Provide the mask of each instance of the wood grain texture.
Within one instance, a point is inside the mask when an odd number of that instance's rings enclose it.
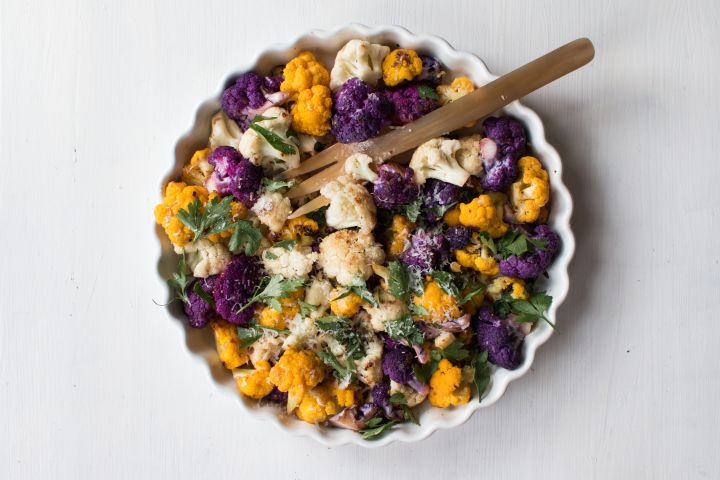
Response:
[[[720,384],[718,309],[720,302],[720,196],[718,62],[720,7],[716,1],[484,1],[366,0],[362,2],[275,0],[269,15],[266,4],[230,1],[201,2],[0,1],[0,251],[4,252],[0,291],[0,478],[283,478],[294,479],[407,478],[652,478],[719,478]],[[174,142],[190,125],[197,104],[215,92],[222,77],[272,42],[287,41],[309,28],[329,28],[349,21],[402,24],[414,32],[438,34],[458,48],[478,53],[494,73],[502,73],[560,44],[584,35],[592,39],[598,52],[593,64],[525,99],[545,121],[548,138],[564,159],[565,179],[577,202],[573,223],[578,242],[570,296],[559,312],[559,332],[538,353],[532,372],[511,386],[502,400],[457,429],[439,432],[424,442],[369,451],[351,447],[328,449],[308,440],[289,437],[241,413],[234,402],[220,394],[204,367],[188,360],[183,335],[151,300],[162,300],[165,293],[154,278],[157,256],[151,211],[158,198],[158,182],[172,164]]]

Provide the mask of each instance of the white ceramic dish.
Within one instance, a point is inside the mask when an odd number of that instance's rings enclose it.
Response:
[[[510,382],[524,375],[532,364],[537,350],[554,332],[547,324],[540,322],[537,327],[524,341],[524,362],[517,370],[495,369],[488,391],[480,404],[475,397],[466,405],[450,409],[441,409],[425,406],[419,412],[420,426],[404,423],[378,439],[371,441],[363,440],[359,434],[348,430],[318,427],[284,415],[276,406],[261,405],[240,395],[236,390],[230,374],[218,364],[212,339],[206,329],[200,330],[185,327],[187,345],[194,360],[205,363],[224,393],[237,398],[241,407],[248,415],[267,420],[280,429],[292,435],[310,437],[328,446],[337,446],[350,443],[366,447],[380,447],[395,441],[412,442],[424,439],[437,430],[455,427],[467,421],[476,410],[491,405],[501,397]],[[336,52],[350,39],[361,38],[377,43],[414,49],[437,57],[453,75],[467,75],[477,85],[483,85],[494,79],[481,59],[472,54],[455,50],[444,40],[438,37],[415,35],[403,28],[395,26],[368,27],[357,24],[349,24],[332,31],[312,31],[285,45],[272,46],[223,81],[217,94],[199,107],[192,129],[180,139],[176,147],[175,167],[163,181],[163,185],[169,180],[178,176],[180,169],[196,149],[205,147],[210,131],[210,118],[219,108],[219,95],[233,77],[240,73],[251,70],[266,74],[274,66],[285,63],[299,51],[310,50],[330,69]],[[554,300],[548,314],[550,320],[556,322],[556,311],[567,295],[569,285],[567,268],[574,251],[574,238],[569,225],[572,209],[572,199],[562,180],[562,164],[557,152],[546,142],[542,122],[534,112],[516,101],[506,107],[503,112],[521,120],[527,128],[533,151],[547,169],[550,177],[552,192],[552,207],[548,224],[561,236],[562,249],[550,269],[545,287]],[[162,283],[178,262],[164,234],[158,229],[162,250],[158,268]],[[184,316],[175,305],[169,310],[179,319]],[[178,326],[187,324],[183,321]]]

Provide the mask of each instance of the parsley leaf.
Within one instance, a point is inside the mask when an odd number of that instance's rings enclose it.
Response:
[[[388,284],[390,293],[403,302],[408,302],[410,295],[410,276],[406,267],[401,263],[397,261],[393,261],[388,264],[389,273]]]
[[[365,427],[360,432],[363,439],[370,440],[377,438],[384,432],[389,429],[397,423],[396,421],[387,421],[381,417],[375,417],[368,422]]]
[[[327,225],[326,220],[326,212],[329,207],[325,206],[315,210],[306,214],[307,217],[314,221],[318,223],[319,228],[323,228]]]
[[[297,242],[294,240],[281,240],[273,245],[273,248],[282,248],[286,250],[292,250],[295,246]]]
[[[514,255],[520,256],[535,249],[543,250],[547,247],[548,243],[547,239],[533,239],[529,237],[523,232],[519,230],[511,230],[497,241],[497,250],[504,259]]]
[[[455,279],[453,274],[449,272],[437,270],[435,270],[430,273],[430,275],[433,279],[447,294],[452,296],[456,298],[460,295],[458,287],[455,283]]]
[[[185,303],[189,303],[189,299],[186,292],[187,287],[193,277],[188,277],[185,257],[184,253],[180,258],[178,265],[178,272],[174,272],[171,279],[167,279],[167,283],[173,293],[173,297],[171,298],[170,303],[176,300],[180,300]]]
[[[494,314],[503,319],[505,319],[511,312],[511,307],[510,302],[514,299],[508,291],[502,294],[500,299],[494,301],[492,306]]]
[[[260,230],[255,227],[251,221],[245,220],[237,220],[232,226],[234,229],[229,241],[229,245],[228,246],[231,252],[236,253],[242,247],[244,247],[244,253],[249,256],[254,255],[260,245],[262,237]]]
[[[390,338],[400,341],[405,340],[412,345],[422,345],[424,338],[423,332],[419,328],[410,315],[406,315],[395,320],[389,320],[384,322],[386,332]]]
[[[183,209],[178,210],[177,218],[194,233],[193,242],[206,236],[224,231],[231,227],[232,223],[231,216],[231,203],[235,198],[231,196],[226,196],[221,199],[217,196],[211,200],[202,209],[202,203],[198,197],[188,205],[187,210]]]
[[[458,302],[458,305],[461,306],[472,300],[476,296],[483,293],[486,289],[485,285],[481,284],[476,284],[471,287],[467,294],[461,297]]]
[[[431,351],[431,360],[424,364],[414,364],[413,369],[414,373],[419,382],[427,384],[431,377],[433,373],[437,370],[440,358],[439,358],[436,350]]]
[[[455,341],[444,349],[438,351],[440,356],[452,362],[455,362],[463,360],[469,357],[470,353],[465,347],[463,343],[459,341]]]
[[[255,131],[259,134],[276,150],[284,154],[296,154],[296,146],[286,143],[284,139],[274,132],[258,124],[257,122],[272,119],[272,118],[263,117],[259,115],[256,115],[251,123],[250,122],[249,128]]]
[[[488,354],[486,351],[482,351],[471,361],[474,371],[473,378],[478,394],[478,401],[481,402],[484,393],[490,381],[490,369],[488,363]]]
[[[294,187],[297,182],[293,179],[288,180],[274,179],[263,177],[262,181],[263,189],[267,192],[274,192],[282,189]]]
[[[417,89],[421,99],[429,99],[437,101],[439,100],[439,96],[435,90],[435,89],[428,85],[420,84]]]
[[[545,315],[552,302],[552,297],[542,292],[531,295],[530,300],[514,299],[510,302],[510,307],[512,312],[518,315],[515,319],[516,322],[525,323],[535,323],[541,319],[548,323],[553,329],[554,326]]]
[[[420,197],[418,197],[410,203],[403,205],[400,207],[403,211],[404,215],[412,222],[416,222],[421,212],[422,200]]]
[[[304,279],[298,278],[284,279],[283,275],[274,275],[270,277],[264,277],[256,291],[246,304],[241,307],[237,312],[240,312],[256,302],[265,302],[277,311],[281,311],[282,307],[277,299],[280,298],[286,298],[304,284]]]
[[[335,300],[343,298],[347,296],[351,293],[355,293],[357,295],[362,299],[373,306],[378,308],[379,303],[375,297],[368,289],[365,280],[361,277],[357,276],[353,278],[351,284],[347,288],[346,292],[335,298]]]
[[[354,371],[351,367],[343,365],[333,354],[325,350],[319,350],[317,354],[323,362],[335,370],[336,375],[341,382],[349,381],[353,377]]]
[[[259,325],[252,321],[247,327],[238,327],[237,330],[240,341],[240,347],[244,348],[249,346],[256,342],[263,334],[264,329],[279,334],[288,334],[291,332],[286,329],[280,329]]]
[[[429,315],[429,314],[428,310],[424,307],[420,305],[414,304],[416,303],[411,303],[409,306],[410,311],[415,315],[420,316],[424,316]]]
[[[478,237],[481,245],[487,248],[493,255],[497,255],[497,247],[493,238],[486,232],[479,232]]]
[[[411,422],[419,426],[420,424],[412,409],[408,406],[407,401],[405,397],[402,393],[398,393],[391,395],[389,400],[391,404],[400,406],[404,412],[404,421]]]
[[[193,285],[193,291],[204,301],[213,308],[215,308],[215,304],[213,296],[208,292],[204,289],[199,281]]]
[[[409,284],[411,292],[417,296],[422,296],[424,292],[424,276],[417,268],[413,267],[407,268],[409,276]]]
[[[362,336],[351,327],[349,320],[343,317],[331,316],[325,316],[315,320],[316,326],[322,331],[331,333],[335,339],[345,347],[345,354],[348,359],[355,360],[361,359],[365,352]]]
[[[300,309],[301,316],[306,317],[308,316],[320,306],[308,303],[302,300],[298,300],[298,302]]]
[[[275,260],[279,257],[278,256],[268,250],[269,251],[265,251],[264,254],[265,258],[271,260]]]

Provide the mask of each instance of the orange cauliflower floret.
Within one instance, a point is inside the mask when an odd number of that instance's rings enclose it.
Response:
[[[340,408],[336,402],[333,393],[333,388],[331,384],[325,384],[308,391],[304,394],[295,413],[299,419],[309,423],[316,424],[326,421],[330,416],[339,412]]]
[[[322,85],[315,85],[310,88],[301,91],[298,96],[296,102],[291,109],[292,121],[292,127],[297,132],[317,136],[322,136],[327,134],[330,130],[330,121],[331,115],[332,97],[330,89],[326,86]]]
[[[388,246],[388,257],[395,258],[404,252],[410,243],[409,237],[414,225],[408,218],[402,215],[394,215],[390,229],[390,240]]]
[[[214,168],[207,160],[211,152],[211,148],[204,148],[206,149],[197,150],[193,155],[190,161],[183,167],[182,172],[181,180],[189,185],[198,185],[202,186],[210,176],[214,170]]]
[[[336,399],[337,403],[340,407],[350,407],[356,403],[356,399],[355,390],[352,388],[339,388],[339,387],[336,381],[333,385],[333,393]]]
[[[463,371],[446,359],[442,359],[438,364],[438,368],[433,374],[430,379],[430,390],[428,398],[431,405],[442,408],[446,408],[450,406],[465,404],[469,401],[471,394],[469,383],[463,377]]]
[[[458,307],[456,299],[444,291],[436,281],[428,281],[425,286],[422,297],[414,296],[413,301],[416,305],[422,306],[429,313],[420,317],[431,322],[440,323],[461,317],[461,312]]]
[[[412,80],[422,72],[422,61],[416,51],[407,49],[396,49],[391,52],[383,59],[382,68],[382,74],[384,83],[388,86],[394,86],[406,81]]]
[[[329,72],[315,57],[311,52],[304,51],[287,63],[283,71],[283,75],[284,79],[280,87],[280,91],[291,93],[291,99],[296,99],[299,93],[316,85],[329,86]]]
[[[171,242],[175,245],[180,247],[190,242],[193,238],[193,233],[176,216],[181,209],[187,210],[189,204],[197,198],[204,204],[208,199],[208,192],[203,186],[189,186],[183,182],[169,182],[165,190],[163,201],[155,207],[154,214],[157,223],[163,227]]]
[[[248,355],[246,349],[241,348],[236,326],[222,319],[215,319],[210,323],[214,336],[218,355],[220,360],[227,369],[235,369],[247,363],[248,359]]]
[[[455,251],[455,255],[456,259],[460,265],[466,268],[471,268],[485,275],[492,276],[499,274],[499,269],[497,261],[491,256],[486,248],[481,248],[480,250],[471,252],[470,249],[458,250]]]
[[[363,302],[362,298],[354,292],[352,292],[341,298],[336,298],[344,294],[344,288],[343,290],[334,292],[331,298],[335,298],[330,303],[330,309],[334,315],[345,317],[351,317],[358,313]]]
[[[460,210],[459,206],[455,206],[446,212],[443,217],[443,221],[449,226],[455,226],[460,225]]]
[[[467,77],[463,76],[456,78],[448,85],[439,85],[436,89],[437,93],[440,98],[439,102],[441,105],[445,105],[454,101],[470,93],[475,90],[475,87],[471,80]]]
[[[289,347],[270,371],[269,381],[283,392],[288,392],[287,412],[292,412],[297,408],[307,391],[321,382],[325,376],[325,365],[316,354],[310,350],[296,350]]]
[[[282,311],[278,312],[274,308],[267,306],[261,309],[258,314],[258,323],[263,326],[282,330],[287,328],[287,323],[295,317],[300,311],[297,302],[295,298],[284,298],[280,300],[282,307]],[[301,288],[301,295],[305,293]]]
[[[311,245],[314,240],[312,235],[317,232],[319,227],[317,222],[304,215],[299,217],[288,220],[281,232],[281,240],[292,240],[296,241],[302,245],[307,246]]]
[[[487,232],[493,237],[497,238],[505,234],[508,230],[508,226],[503,220],[503,194],[491,193],[478,196],[469,203],[461,203],[459,206],[460,213],[458,218],[460,223],[465,226],[471,226]]]
[[[520,171],[520,179],[512,184],[510,192],[510,201],[514,208],[516,219],[521,222],[530,223],[535,222],[539,218],[542,208],[549,202],[549,179],[547,171],[543,168],[539,160],[534,157],[526,156],[517,161]]]
[[[259,361],[253,370],[237,370],[233,373],[236,380],[236,385],[240,393],[254,399],[261,399],[268,395],[272,390],[273,386],[269,379],[270,365],[268,361]]]
[[[492,300],[499,300],[504,292],[510,289],[511,296],[515,299],[527,299],[527,292],[525,289],[523,280],[512,277],[502,276],[493,280],[493,282],[487,286],[486,295]]]

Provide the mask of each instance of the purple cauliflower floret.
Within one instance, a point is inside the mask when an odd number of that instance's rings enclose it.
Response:
[[[410,203],[417,198],[420,192],[420,186],[414,183],[414,173],[412,169],[408,167],[402,167],[394,163],[389,162],[381,165],[378,169],[378,177],[372,188],[372,195],[377,207],[389,209]]]
[[[422,72],[414,80],[428,82],[434,85],[436,85],[440,83],[445,73],[439,60],[431,56],[425,55],[419,55],[422,62]]]
[[[234,147],[222,146],[215,149],[209,156],[208,161],[215,169],[206,182],[206,187],[211,191],[216,191],[222,195],[231,194],[248,208],[251,208],[259,197],[262,184],[263,172],[262,167],[253,164],[239,153]]]
[[[490,362],[501,367],[511,370],[518,368],[522,361],[522,357],[521,346],[524,339],[517,332],[504,321],[492,313],[489,307],[482,307],[479,311],[477,316],[476,331],[476,336],[479,348],[486,351]]]
[[[423,393],[427,392],[428,387],[420,382],[415,375],[414,370],[414,362],[415,354],[413,349],[397,343],[392,349],[387,349],[382,360],[382,366],[384,374],[397,383],[408,385],[417,391]]]
[[[213,296],[218,314],[230,323],[238,325],[245,325],[252,318],[255,308],[255,304],[239,312],[240,308],[244,306],[252,296],[260,282],[263,275],[256,257],[240,254],[234,256],[224,272],[218,276],[213,289]]]
[[[189,286],[187,291],[188,303],[184,304],[184,311],[188,318],[188,322],[191,327],[198,328],[204,327],[212,317],[216,315],[214,308],[195,292],[195,284],[199,283],[201,288],[211,296],[217,276],[211,276],[204,279],[198,279]]]
[[[445,235],[446,241],[450,250],[458,250],[464,248],[470,241],[473,230],[471,227],[462,226],[453,226],[448,229]]]
[[[429,222],[434,223],[438,222],[442,217],[436,209],[440,207],[448,206],[458,202],[460,194],[461,188],[450,183],[435,179],[428,179],[423,186],[422,196],[423,198],[423,215]]]
[[[331,132],[340,143],[346,143],[361,142],[377,136],[383,127],[389,123],[389,118],[392,111],[392,106],[385,97],[370,85],[357,78],[351,78],[334,94],[333,113],[331,121]]]
[[[481,142],[481,154],[485,169],[485,174],[480,181],[484,189],[492,191],[503,191],[514,181],[518,174],[517,159],[524,153],[526,145],[526,137],[523,125],[512,117],[489,117],[483,123],[483,129],[486,137]]]
[[[391,121],[392,125],[404,125],[413,121],[436,109],[439,105],[436,99],[435,91],[433,87],[426,84],[410,83],[385,92],[386,97],[392,106],[392,112]]]
[[[533,247],[532,251],[521,256],[514,255],[499,261],[499,268],[502,275],[525,279],[535,278],[543,274],[552,262],[559,248],[559,238],[557,234],[550,229],[546,224],[536,226],[530,238],[534,240],[547,240],[547,245],[543,248]]]
[[[279,91],[279,86],[282,81],[282,77],[264,77],[252,72],[248,72],[239,76],[233,84],[225,89],[221,98],[221,107],[229,117],[237,121],[243,131],[247,129],[254,116],[263,112],[272,106],[282,104],[288,97],[288,93]]]
[[[390,387],[389,383],[378,383],[372,388],[371,393],[372,402],[382,413],[387,419],[394,420],[400,420],[403,415],[403,411],[400,409],[395,407],[390,401]]]
[[[421,229],[412,234],[410,245],[399,257],[401,262],[408,266],[416,267],[421,273],[425,274],[436,268],[443,257],[447,255],[448,251],[442,235],[429,233]]]
[[[288,397],[288,392],[282,392],[275,387],[271,391],[271,392],[264,398],[270,402],[280,404],[286,404]]]

